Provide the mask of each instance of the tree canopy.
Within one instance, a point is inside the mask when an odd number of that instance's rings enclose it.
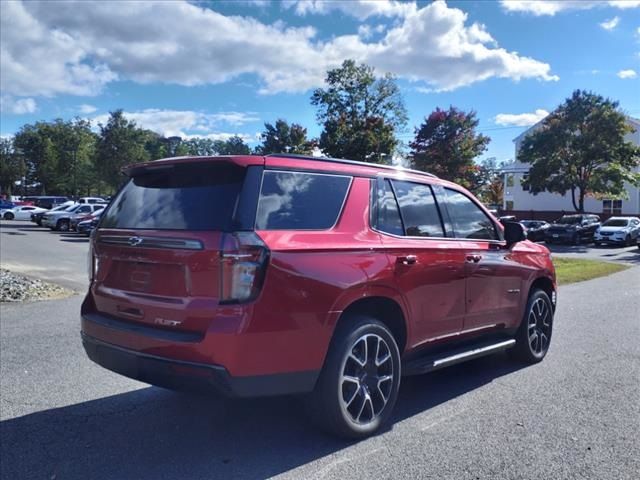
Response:
[[[589,195],[599,198],[621,198],[625,193],[624,183],[640,184],[640,176],[632,170],[640,164],[640,149],[624,139],[625,135],[633,131],[625,116],[619,109],[619,103],[590,92],[576,90],[570,97],[543,120],[539,127],[523,139],[518,154],[518,161],[531,164],[526,183],[533,194],[547,191],[564,195],[570,191],[574,209],[579,212],[584,211],[584,198]]]
[[[326,88],[318,88],[313,92],[311,103],[317,107],[317,120],[323,127],[319,142],[320,147],[328,156],[380,163],[390,160],[399,143],[395,133],[406,124],[407,118],[406,109],[394,77],[390,73],[376,78],[373,68],[363,64],[358,65],[352,60],[345,60],[340,67],[327,71]]]
[[[444,179],[458,183],[474,191],[481,181],[479,177],[482,173],[473,160],[485,151],[490,140],[488,137],[476,132],[479,122],[474,111],[466,112],[452,106],[447,110],[436,108],[415,131],[415,138],[410,144],[410,160],[413,168],[435,174]]]
[[[289,124],[283,119],[277,119],[275,124],[265,123],[265,130],[261,133],[262,144],[256,148],[256,152],[263,155],[275,153],[311,154],[316,143],[307,139],[307,129],[296,123]]]

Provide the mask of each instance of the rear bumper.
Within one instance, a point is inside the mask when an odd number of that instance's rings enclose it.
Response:
[[[251,376],[232,376],[223,365],[192,362],[163,357],[132,350],[108,343],[81,332],[83,345],[88,357],[97,364],[107,369],[130,378],[161,387],[177,390],[216,392],[228,397],[254,397],[306,393],[312,391],[320,371],[292,372]],[[96,314],[87,316],[83,315],[83,322],[94,322]]]

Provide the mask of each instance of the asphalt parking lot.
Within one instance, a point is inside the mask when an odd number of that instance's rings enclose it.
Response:
[[[0,475],[2,479],[257,479],[273,477],[296,479],[350,478],[519,479],[636,479],[640,470],[640,342],[640,261],[638,249],[595,248],[579,246],[555,254],[588,256],[629,263],[632,268],[608,277],[561,287],[553,341],[549,355],[542,364],[526,367],[511,363],[503,353],[404,381],[392,428],[375,437],[358,443],[340,441],[318,432],[309,424],[298,399],[288,397],[236,401],[174,393],[123,378],[89,362],[82,349],[79,336],[79,294],[63,300],[0,305]],[[86,288],[85,259],[87,240],[70,234],[53,233],[22,222],[0,222],[0,255],[3,267],[61,283],[80,292]]]

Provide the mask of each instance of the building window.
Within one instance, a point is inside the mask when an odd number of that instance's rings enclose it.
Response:
[[[622,212],[622,200],[603,200],[603,213],[606,214],[620,215]]]
[[[513,187],[514,185],[514,175],[512,174],[508,174],[506,177],[506,186],[509,187]]]
[[[514,204],[513,200],[506,200],[505,203],[505,209],[508,211],[512,211],[514,208]]]
[[[521,183],[523,191],[528,191],[530,190],[530,186],[526,183],[528,180],[529,175],[528,174],[524,174]]]

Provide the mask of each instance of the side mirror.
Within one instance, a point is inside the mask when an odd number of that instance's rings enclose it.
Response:
[[[504,222],[504,237],[508,247],[519,242],[526,240],[526,233],[523,225],[517,222]]]

